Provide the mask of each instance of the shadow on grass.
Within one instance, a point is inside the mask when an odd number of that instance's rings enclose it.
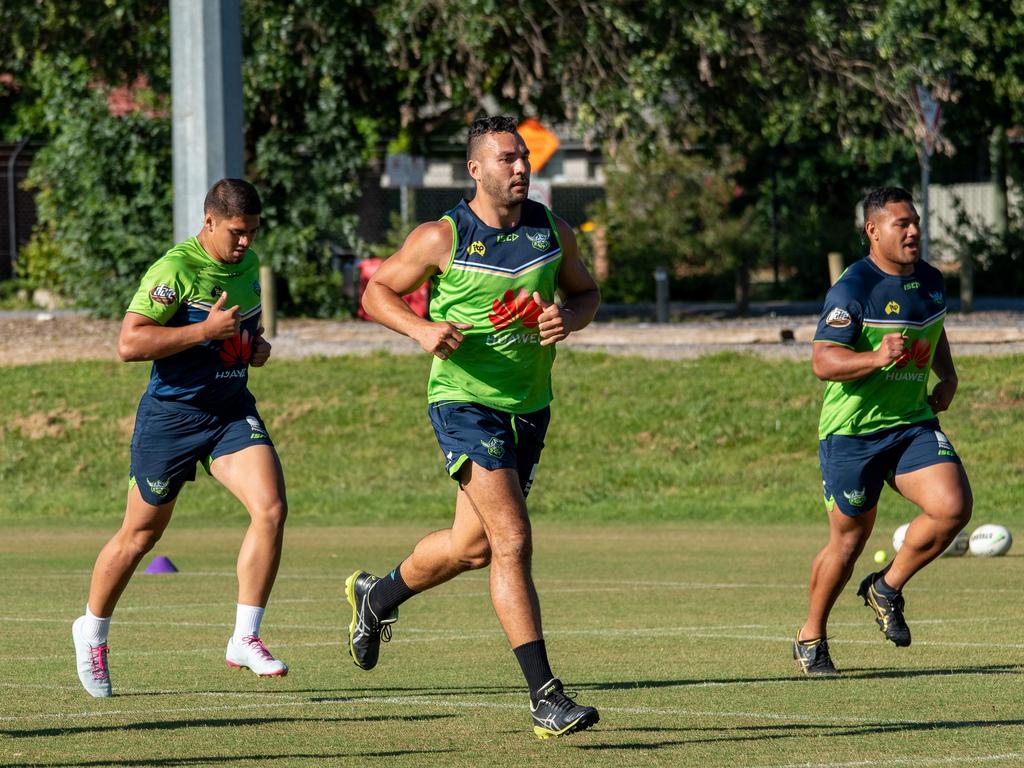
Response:
[[[318,697],[309,700],[318,703],[342,702],[371,696],[390,695],[444,695],[470,693],[481,694],[515,694],[526,696],[526,688],[525,683],[516,685],[469,685],[433,686],[376,686],[333,688],[325,687],[311,689],[283,688],[276,690],[262,690],[252,693],[252,698],[300,696],[313,694]],[[115,699],[125,699],[161,696],[179,697],[193,695],[237,695],[245,692],[238,689],[212,689],[192,690],[175,690],[115,692]]]
[[[776,677],[752,677],[689,679],[679,680],[643,680],[579,683],[567,684],[567,688],[592,691],[609,690],[630,690],[648,688],[700,687],[705,686],[805,681],[812,685],[827,682],[838,683],[844,680],[895,679],[940,676],[979,675],[1012,675],[1024,673],[1024,664],[995,664],[971,666],[905,669],[844,668],[838,677],[808,677],[795,672],[791,675]]]
[[[301,753],[292,753],[273,755],[223,755],[167,758],[144,758],[116,760],[46,763],[6,764],[4,768],[58,768],[56,766],[78,768],[97,768],[101,766],[119,766],[124,768],[154,766],[169,768],[176,766],[216,765],[229,765],[235,763],[242,765],[252,765],[287,760],[308,760],[317,765],[326,760],[350,758],[382,758],[418,755],[439,755],[457,751],[449,749],[429,749],[425,750],[396,750],[372,752],[330,753],[313,754]]]
[[[262,717],[207,719],[188,719],[146,722],[117,725],[102,725],[75,727],[55,727],[35,729],[0,730],[0,734],[13,738],[22,738],[64,736],[122,731],[165,731],[201,727],[207,728],[257,726],[286,723],[366,723],[396,721],[409,722],[437,720],[456,717],[452,714],[424,714],[420,715],[347,717]]]
[[[816,737],[856,737],[878,735],[902,735],[919,732],[954,731],[982,728],[1016,727],[1024,725],[1024,720],[1020,719],[1005,720],[949,721],[918,721],[867,723],[854,726],[826,723],[803,723],[726,727],[707,727],[701,726],[678,729],[659,727],[621,728],[601,728],[594,736],[618,731],[624,733],[667,733],[692,734],[693,738],[683,738],[646,741],[632,740],[627,742],[598,744],[573,744],[579,750],[651,750],[700,744],[762,742],[803,737],[811,733]]]

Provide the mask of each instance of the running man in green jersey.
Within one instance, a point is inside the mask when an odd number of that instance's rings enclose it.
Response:
[[[827,382],[819,428],[819,454],[830,529],[829,541],[812,563],[809,613],[794,642],[793,652],[804,674],[837,675],[828,647],[826,625],[830,613],[872,531],[881,491],[885,482],[923,511],[912,520],[901,548],[889,566],[864,578],[858,590],[886,638],[899,647],[910,646],[911,636],[903,615],[903,588],[914,574],[942,553],[971,518],[972,496],[967,476],[953,446],[941,429],[936,415],[948,408],[959,385],[943,324],[946,311],[942,277],[935,268],[919,260],[919,218],[908,191],[898,188],[879,188],[866,195],[863,210],[870,255],[848,268],[828,293],[814,341],[812,364],[815,375]],[[929,375],[934,373],[938,381],[928,394]]]
[[[597,709],[574,704],[550,669],[542,633],[539,603],[531,575],[531,530],[526,501],[543,445],[552,400],[551,373],[556,344],[592,321],[600,301],[597,285],[581,262],[572,229],[542,205],[528,199],[530,168],[527,148],[510,117],[477,119],[469,129],[467,168],[477,187],[473,200],[459,204],[437,221],[420,225],[372,277],[362,300],[367,313],[389,328],[415,339],[433,358],[428,388],[428,410],[451,477],[458,482],[453,526],[427,535],[384,579],[359,570],[346,581],[346,596],[353,609],[348,642],[353,661],[363,670],[376,666],[382,635],[387,642],[401,603],[468,570],[489,566],[492,603],[528,684],[535,732],[541,739],[582,730],[599,721]],[[401,298],[429,280],[431,290],[430,318],[419,318]]]
[[[251,518],[237,561],[238,595],[235,630],[228,642],[225,659],[229,666],[248,669],[261,676],[283,676],[288,667],[269,652],[260,638],[260,624],[279,565],[287,509],[284,479],[279,459],[247,386],[248,367],[266,364],[271,346],[262,336],[258,257],[249,247],[260,225],[261,202],[254,186],[240,179],[223,179],[213,186],[205,199],[203,228],[198,235],[173,247],[149,268],[123,320],[117,350],[123,361],[153,361],[150,383],[139,404],[131,446],[131,461],[127,508],[121,528],[101,550],[94,567],[85,615],[73,622],[72,631],[80,682],[93,697],[112,696],[107,639],[112,612],[143,556],[156,544],[169,522],[181,487],[195,477],[197,462],[244,504]]]

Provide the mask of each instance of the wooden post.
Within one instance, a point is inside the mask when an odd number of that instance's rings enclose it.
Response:
[[[973,312],[974,294],[974,268],[972,256],[969,251],[966,250],[961,254],[959,276],[960,274],[960,312],[966,314]]]
[[[844,270],[842,254],[838,252],[831,252],[827,254],[830,278],[830,284],[834,285],[842,274]]]
[[[261,315],[261,320],[264,330],[263,335],[267,338],[272,338],[276,336],[276,295],[273,269],[269,266],[260,266]]]

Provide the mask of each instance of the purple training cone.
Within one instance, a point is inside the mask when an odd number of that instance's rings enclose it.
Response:
[[[178,570],[171,560],[165,556],[156,556],[144,572],[148,574],[176,573]]]

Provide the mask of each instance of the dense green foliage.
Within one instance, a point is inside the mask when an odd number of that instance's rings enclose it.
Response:
[[[553,421],[530,506],[538,520],[706,520],[815,521],[821,516],[816,431],[822,388],[805,362],[772,362],[750,356],[725,355],[692,361],[639,360],[562,351],[556,364]],[[276,362],[252,374],[252,386],[285,466],[294,523],[313,524],[418,521],[442,522],[450,516],[454,484],[445,478],[436,443],[425,413],[424,389],[428,363],[422,356],[376,356]],[[42,521],[111,524],[123,511],[131,421],[148,373],[147,365],[84,363],[5,368],[0,383],[0,485],[0,522]],[[1024,393],[1018,374],[1021,358],[959,358],[960,392],[943,425],[964,458],[973,481],[979,515],[999,514],[1011,522],[1024,519],[1015,502],[1016,478],[1007,472],[1024,437],[1024,425],[1016,414]],[[216,483],[202,476],[184,490],[176,515],[208,523],[243,511]],[[887,492],[881,515],[886,520],[907,514],[908,506]],[[96,397],[96,381],[103,381],[103,397]]]
[[[750,269],[772,267],[777,296],[818,296],[825,285],[821,259],[831,249],[857,255],[851,212],[865,189],[883,182],[912,186],[918,177],[914,145],[921,137],[911,92],[921,82],[947,105],[935,181],[946,166],[977,180],[989,178],[988,140],[1021,123],[1024,88],[1024,18],[1017,1],[947,3],[942,0],[880,0],[846,5],[817,0],[655,0],[647,3],[526,0],[501,10],[488,0],[398,0],[379,7],[360,0],[332,3],[255,1],[242,3],[247,175],[261,187],[268,205],[261,250],[281,275],[285,311],[326,315],[345,310],[338,288],[340,259],[369,252],[356,234],[355,208],[362,180],[377,173],[386,145],[422,152],[455,137],[473,116],[496,109],[539,116],[605,148],[610,177],[606,206],[594,210],[612,245],[609,300],[651,298],[650,263],[735,275],[741,293]],[[7,139],[29,133],[65,149],[43,152],[33,181],[46,196],[34,257],[67,261],[67,267],[36,263],[27,273],[33,277],[83,268],[91,279],[134,266],[108,238],[98,238],[88,259],[61,215],[78,193],[95,189],[77,222],[91,231],[150,230],[153,239],[138,259],[152,258],[168,245],[160,222],[170,217],[165,141],[170,72],[167,4],[143,0],[98,3],[13,0],[0,6],[0,24],[13,44],[0,50],[0,130]],[[125,300],[121,286],[104,293],[62,279],[59,286],[78,302],[116,313]],[[129,85],[137,108],[117,116],[101,114],[100,95]],[[1013,145],[993,161],[996,186],[1019,174]],[[694,173],[714,180],[709,191],[693,187]],[[743,192],[729,201],[719,193],[730,186]],[[634,208],[658,211],[637,221]],[[54,120],[65,109],[72,120]]]
[[[33,163],[28,182],[35,188],[40,222],[20,268],[27,277],[37,276],[39,283],[105,315],[121,314],[146,268],[161,252],[160,244],[171,241],[172,188],[168,183],[171,165],[170,122],[166,116],[147,115],[140,109],[118,117],[110,116],[106,91],[92,86],[93,75],[84,59],[59,55],[51,59],[38,57],[32,75],[41,95],[35,124],[50,138]]]

